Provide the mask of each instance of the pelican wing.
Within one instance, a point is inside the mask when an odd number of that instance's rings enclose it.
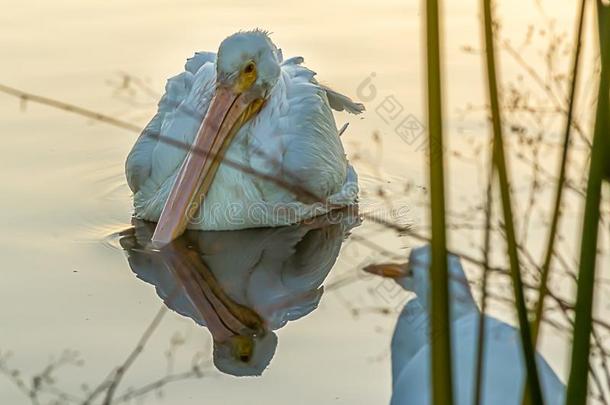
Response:
[[[216,53],[212,52],[203,51],[201,52],[196,52],[192,57],[187,59],[185,66],[185,70],[195,75],[203,65],[207,63],[216,63]]]
[[[301,65],[302,59],[298,57],[289,59],[281,65],[282,74],[265,107],[253,123],[248,145],[250,166],[257,171],[284,179],[308,190],[318,196],[345,205],[352,203],[354,198],[344,189],[346,184],[355,184],[355,176],[347,161],[339,136],[328,98],[327,88],[321,86],[314,78],[315,72]],[[293,196],[289,191],[281,189],[269,182],[257,182],[257,188],[262,194],[265,201],[293,201]]]
[[[355,102],[348,97],[335,91],[324,85],[320,84],[318,85],[325,91],[331,108],[337,111],[345,111],[354,114],[358,114],[362,113],[365,109],[364,104]]]
[[[164,94],[158,104],[158,111],[140,135],[129,154],[126,161],[126,174],[128,185],[135,194],[139,190],[151,174],[153,159],[153,152],[159,141],[164,121],[175,114],[184,99],[192,90],[195,76],[202,66],[208,63],[214,63],[216,59],[216,54],[211,52],[198,52],[185,63],[185,71],[169,79],[166,84]]]
[[[355,102],[347,96],[336,91],[327,86],[320,84],[314,79],[311,80],[325,91],[330,107],[337,111],[346,111],[353,114],[359,114],[366,110],[363,104]],[[304,58],[300,56],[296,56],[288,59],[281,64],[287,66],[294,65],[300,65],[304,63]]]

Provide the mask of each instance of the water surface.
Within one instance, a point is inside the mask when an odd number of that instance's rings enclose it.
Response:
[[[238,29],[257,27],[268,29],[285,56],[304,55],[307,65],[318,72],[318,80],[366,102],[368,111],[363,118],[337,114],[337,123],[351,122],[343,141],[362,181],[361,211],[373,212],[425,233],[427,220],[422,203],[427,199],[423,136],[401,137],[395,127],[406,118],[424,123],[420,1],[312,1],[295,6],[283,1],[185,1],[79,2],[74,0],[1,2],[7,12],[0,15],[1,82],[106,113],[143,126],[152,115],[166,78],[181,71],[184,60],[197,50],[214,50],[223,38]],[[164,303],[161,283],[143,273],[148,268],[134,265],[130,193],[123,176],[123,162],[137,134],[36,105],[0,95],[0,168],[3,198],[0,203],[2,269],[0,350],[14,352],[9,364],[27,374],[35,373],[67,349],[78,350],[84,365],[64,368],[57,374],[57,386],[77,394],[98,385],[129,353]],[[230,403],[301,404],[320,403],[369,404],[386,403],[390,396],[389,342],[395,319],[407,296],[395,286],[358,272],[369,262],[406,257],[409,248],[419,243],[364,221],[345,241],[346,228],[324,236],[334,243],[330,257],[311,250],[319,238],[294,250],[303,261],[325,259],[314,281],[307,279],[307,299],[296,313],[282,313],[276,325],[277,349],[261,378],[238,378],[211,370],[204,378],[167,386],[163,396],[147,395],[146,403]],[[457,111],[470,103],[481,105],[484,96],[480,58],[463,52],[463,45],[479,46],[478,1],[447,3],[446,50],[448,137],[453,150],[472,153],[468,139],[485,135],[485,116],[477,113],[458,120]],[[167,349],[178,347],[172,358],[173,370],[188,368],[195,353],[206,359],[211,357],[212,340],[201,319],[186,310],[167,311],[141,356],[126,375],[120,389],[146,384],[168,373]],[[454,160],[449,168],[451,204],[462,206],[479,202],[482,196],[484,155],[476,163]],[[520,38],[530,24],[542,24],[544,18],[529,1],[504,2],[498,9],[507,31]],[[542,349],[551,365],[565,378],[567,348],[562,338],[547,333]],[[0,379],[0,404],[29,403],[26,397],[6,379]],[[571,26],[572,1],[561,6],[541,7],[562,26]],[[473,244],[481,235],[463,230],[452,238],[453,247],[478,254]],[[517,173],[515,189],[525,189],[528,181]],[[569,222],[568,239],[580,228],[578,222]],[[507,63],[503,72],[509,78],[518,68]],[[272,239],[266,249],[282,251],[281,245]],[[390,204],[379,191],[381,186],[392,196]],[[531,240],[542,240],[543,233],[532,231]],[[123,88],[125,73],[136,78]],[[391,111],[387,100],[398,102]],[[610,268],[606,255],[601,265]]]

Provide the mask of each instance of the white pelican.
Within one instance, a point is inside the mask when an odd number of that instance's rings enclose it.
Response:
[[[204,230],[225,230],[291,224],[326,212],[333,208],[353,204],[357,197],[357,175],[347,161],[331,109],[360,113],[365,109],[362,105],[318,83],[314,78],[314,72],[302,66],[303,57],[295,57],[284,61],[281,52],[263,30],[253,30],[234,34],[222,41],[217,54],[206,52],[197,53],[187,61],[184,72],[168,80],[165,94],[160,101],[158,111],[136,142],[126,160],[126,175],[128,183],[134,194],[134,214],[136,218],[159,222],[152,241],[164,245],[182,233],[185,228]],[[176,143],[191,146],[190,152],[178,147]],[[304,198],[298,190],[305,190],[309,198]]]
[[[169,308],[209,329],[213,339],[213,361],[219,370],[236,376],[260,375],[269,363],[275,352],[277,344],[276,330],[316,309],[323,292],[322,284],[337,259],[344,238],[352,227],[358,225],[358,218],[347,213],[339,223],[326,216],[318,217],[308,223],[282,227],[213,232],[199,231],[188,231],[181,237],[159,250],[146,249],[154,229],[154,223],[133,219],[134,227],[121,233],[120,243],[127,253],[130,267],[139,278],[155,286],[157,293]]]
[[[431,404],[429,326],[429,285],[430,247],[426,246],[412,250],[408,264],[386,264],[368,266],[365,271],[394,278],[398,284],[407,290],[415,293],[416,297],[406,304],[397,322],[391,345],[393,391],[391,404],[396,405],[416,404],[421,405]],[[469,405],[473,403],[475,386],[475,370],[478,342],[478,329],[480,313],[471,293],[468,282],[458,257],[450,254],[448,260],[450,277],[450,304],[452,328],[453,371],[455,404],[460,405]],[[485,349],[483,367],[483,382],[482,403],[492,405],[521,405],[525,374],[519,334],[515,328],[495,318],[485,315]],[[545,404],[564,404],[565,387],[543,358],[537,353],[537,361]]]

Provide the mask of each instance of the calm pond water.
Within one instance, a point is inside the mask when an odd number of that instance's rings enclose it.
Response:
[[[215,50],[224,37],[242,28],[267,28],[285,56],[302,55],[321,81],[365,102],[368,111],[363,118],[337,113],[337,124],[351,123],[343,138],[349,155],[361,177],[361,209],[426,233],[426,175],[420,123],[424,121],[420,1],[311,1],[297,6],[281,1],[142,1],[121,2],[60,0],[51,2],[0,0],[5,12],[0,15],[1,83],[83,106],[143,126],[151,116],[166,79],[181,70],[185,59],[197,50]],[[151,232],[145,224],[131,224],[131,198],[122,170],[125,158],[137,134],[30,103],[0,94],[0,169],[1,183],[0,218],[3,267],[0,288],[0,353],[13,352],[7,364],[28,376],[41,370],[66,349],[77,351],[84,364],[60,368],[54,385],[79,396],[100,384],[112,369],[124,361],[166,300],[170,305],[139,358],[127,372],[117,392],[147,384],[168,374],[188,369],[195,355],[204,362],[211,358],[212,340],[201,316],[202,290],[185,291],[194,297],[173,296],[176,284],[189,279],[172,260],[190,255],[149,256],[139,248]],[[339,224],[213,234],[190,234],[183,248],[204,257],[206,273],[216,279],[204,288],[209,297],[225,291],[224,305],[233,309],[242,327],[256,328],[258,324],[243,306],[251,306],[272,327],[261,344],[272,358],[261,378],[237,378],[205,367],[205,378],[178,382],[145,397],[146,403],[387,404],[391,394],[389,343],[396,318],[407,297],[397,286],[359,272],[363,265],[380,260],[402,260],[418,241],[357,220]],[[483,105],[484,95],[480,57],[463,52],[463,45],[479,47],[478,1],[447,3],[446,44],[448,135],[453,150],[473,154],[469,138],[485,135],[485,120],[480,111],[458,119],[457,111],[468,104]],[[449,164],[451,203],[455,206],[475,205],[482,198],[484,155],[475,163],[458,159]],[[530,24],[542,24],[546,18],[530,0],[501,3],[503,29],[521,39]],[[551,366],[565,379],[567,352],[563,337],[546,332],[541,349]],[[557,19],[558,29],[569,29],[576,4],[541,2],[546,15]],[[457,250],[478,254],[479,232],[460,229],[451,240]],[[8,378],[0,377],[0,404],[18,404],[30,402]],[[534,229],[529,235],[535,246],[543,242],[544,231]],[[416,131],[400,134],[395,127],[406,119]],[[515,190],[525,189],[528,181],[517,172]],[[564,232],[571,238],[580,227],[575,219]],[[607,254],[600,263],[606,272],[610,267]],[[517,67],[506,65],[504,74],[515,74]],[[498,315],[510,320],[510,313],[498,308]],[[167,268],[179,273],[169,278]]]

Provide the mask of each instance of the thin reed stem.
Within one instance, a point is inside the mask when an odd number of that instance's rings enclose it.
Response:
[[[597,9],[599,36],[599,47],[601,55],[601,67],[595,123],[585,204],[580,254],[580,262],[578,278],[577,293],[570,373],[567,389],[566,405],[574,405],[586,403],[588,392],[588,386],[590,347],[593,320],[592,315],[597,253],[602,178],[604,169],[604,159],[609,159],[607,140],[610,129],[610,49],[610,6],[604,5],[601,0],[597,0]]]
[[[546,252],[541,274],[539,296],[535,312],[535,317],[532,324],[532,336],[534,347],[536,345],[544,309],[544,303],[548,288],[547,284],[550,271],[550,267],[554,253],[554,247],[559,220],[561,213],[561,204],[563,192],[570,140],[570,136],[574,106],[576,98],[576,89],[577,85],[579,60],[581,49],[584,14],[586,4],[586,0],[581,0],[579,10],[575,48],[573,59],[572,77],[570,90],[568,110],[567,110],[562,153],[560,162],[559,175],[554,203],[553,214],[550,227]]]
[[[478,325],[476,369],[475,382],[475,398],[473,404],[478,405],[482,404],[482,400],[484,381],[484,366],[485,344],[485,316],[488,293],[489,260],[491,245],[490,246],[491,234],[491,224],[493,205],[493,187],[495,171],[493,165],[493,158],[491,160],[486,196],[485,227],[483,253],[483,265],[482,269],[483,273],[481,292],[481,306]],[[492,151],[489,155],[494,155]]]
[[[535,404],[542,404],[543,402],[535,358],[535,352],[532,342],[528,317],[523,288],[518,252],[518,247],[513,219],[510,191],[501,122],[497,81],[491,9],[491,0],[482,0],[486,65],[492,121],[493,137],[493,162],[498,174],[508,252],[515,303],[520,328],[521,340],[527,374],[527,382],[528,400]]]

